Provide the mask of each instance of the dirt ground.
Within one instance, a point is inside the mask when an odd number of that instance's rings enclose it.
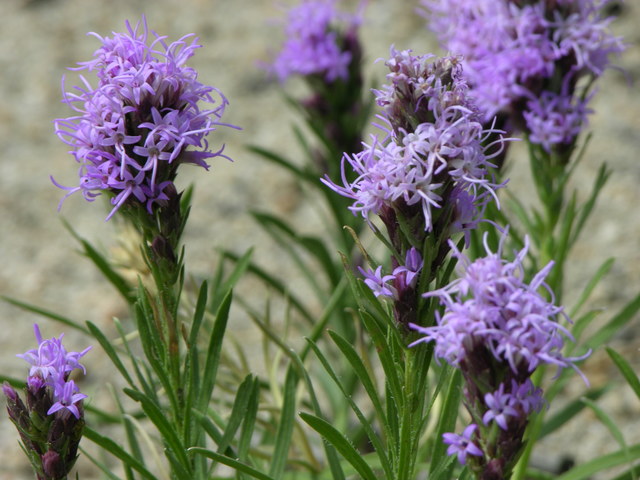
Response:
[[[63,192],[51,184],[51,174],[61,184],[72,185],[77,182],[75,162],[53,132],[53,119],[70,115],[61,99],[60,79],[65,74],[71,86],[75,75],[65,69],[91,57],[99,42],[85,33],[91,31],[104,35],[123,30],[126,18],[135,23],[144,13],[152,29],[175,39],[192,32],[198,35],[203,46],[189,64],[200,71],[200,80],[221,89],[231,102],[225,120],[244,128],[239,132],[223,128],[210,141],[224,144],[234,163],[216,159],[209,173],[193,168],[180,173],[183,186],[195,181],[196,189],[192,217],[186,233],[187,263],[192,273],[204,277],[215,267],[217,247],[242,252],[254,245],[256,259],[267,268],[287,268],[280,251],[259,233],[246,211],[258,207],[289,217],[305,231],[319,233],[324,228],[303,202],[290,178],[244,149],[248,143],[297,155],[290,127],[295,118],[284,103],[279,86],[267,80],[257,65],[279,46],[280,32],[268,19],[281,18],[281,10],[269,0],[0,0],[0,249],[0,294],[33,303],[81,321],[89,320],[106,327],[113,317],[126,314],[116,292],[104,283],[90,263],[77,254],[77,245],[61,221],[66,219],[78,233],[108,252],[117,245],[112,224],[103,222],[107,212],[100,201],[90,205],[79,196],[68,198],[59,214],[56,209]],[[606,283],[595,291],[593,306],[603,308],[603,320],[640,292],[640,218],[636,209],[640,199],[640,91],[637,84],[640,76],[640,2],[628,0],[611,29],[624,37],[630,48],[614,62],[625,71],[610,70],[605,74],[592,105],[595,111],[589,120],[594,137],[574,185],[583,197],[603,161],[614,171],[574,256],[568,271],[568,304],[603,261],[612,255],[618,259]],[[442,53],[415,10],[415,2],[407,0],[371,0],[366,10],[363,34],[369,78],[383,79],[384,67],[373,60],[387,56],[391,43],[398,48],[413,48],[416,53]],[[610,434],[592,416],[586,415],[541,445],[536,454],[540,460],[553,465],[566,453],[581,463],[616,446]],[[0,301],[0,372],[17,377],[25,376],[27,366],[14,355],[33,347],[32,323],[39,320],[46,336],[58,335],[62,328]],[[4,414],[0,414],[0,480],[30,478],[14,429]],[[604,398],[604,408],[621,421],[628,442],[640,442],[640,402],[625,388],[613,391]],[[86,393],[105,402],[109,368],[98,350],[86,356],[87,370],[99,373],[85,382]],[[636,318],[633,326],[617,337],[613,343],[640,372],[640,329]],[[609,381],[615,372],[602,355],[596,355],[584,365],[593,385]],[[514,162],[510,188],[526,196],[529,189],[527,169],[521,155]],[[233,329],[251,334],[253,328],[237,309]],[[81,350],[88,340],[70,331],[67,335],[69,349]],[[84,457],[78,462],[82,479],[92,478],[89,462]],[[287,85],[294,94],[305,91],[295,80]]]

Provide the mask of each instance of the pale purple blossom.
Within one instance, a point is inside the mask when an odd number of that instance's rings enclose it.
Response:
[[[77,113],[73,116],[55,121],[56,134],[73,149],[71,153],[80,165],[79,172],[80,182],[77,187],[64,187],[53,181],[56,185],[68,191],[66,196],[80,191],[88,201],[103,192],[109,193],[113,208],[107,219],[128,202],[143,204],[151,214],[154,205],[167,198],[165,191],[175,178],[178,166],[183,163],[191,163],[208,169],[207,158],[226,157],[222,148],[212,153],[205,137],[220,125],[231,126],[220,121],[228,102],[221,92],[198,81],[196,71],[185,64],[200,46],[192,34],[168,44],[165,37],[149,31],[145,19],[134,27],[127,22],[127,32],[105,37],[92,33],[102,44],[90,61],[80,63],[74,70],[86,70],[97,76],[97,86],[93,87],[88,79],[80,75],[82,85],[64,94],[63,101]],[[212,107],[202,109],[199,104],[210,103]]]
[[[38,347],[17,356],[28,362],[31,366],[27,382],[28,387],[34,392],[38,392],[43,387],[48,387],[51,393],[53,405],[47,414],[51,414],[63,408],[67,409],[77,418],[81,417],[77,403],[87,396],[80,393],[74,381],[69,379],[69,375],[73,370],[78,369],[86,373],[85,367],[79,361],[92,347],[88,347],[80,352],[68,352],[62,343],[63,333],[57,338],[43,339],[39,327],[35,323],[34,330],[36,339],[38,343]]]
[[[365,284],[369,287],[376,297],[397,298],[398,294],[397,290],[390,284],[395,279],[395,275],[383,275],[382,270],[382,266],[378,266],[375,270],[358,267],[359,271],[363,275]]]
[[[425,336],[412,344],[435,341],[435,355],[455,366],[463,367],[466,360],[475,357],[479,351],[487,351],[497,361],[509,368],[514,375],[526,378],[540,365],[547,364],[556,365],[559,369],[570,367],[581,373],[574,363],[587,357],[590,352],[580,357],[564,357],[562,352],[566,339],[573,340],[572,334],[559,322],[567,318],[561,307],[555,305],[541,294],[540,290],[550,291],[544,280],[552,267],[552,261],[545,267],[527,284],[524,279],[523,261],[528,248],[526,244],[512,262],[502,259],[502,243],[497,253],[491,252],[485,243],[487,255],[472,262],[452,245],[462,267],[461,277],[442,289],[426,293],[424,297],[436,297],[445,308],[443,315],[436,313],[437,324],[431,327],[411,326]]]
[[[65,382],[58,382],[53,385],[53,397],[54,403],[46,414],[50,415],[60,410],[66,409],[73,414],[76,418],[80,419],[80,411],[78,407],[80,401],[88,397],[86,394],[79,393],[79,389],[73,380],[69,380]]]
[[[456,454],[459,462],[462,466],[466,464],[467,455],[483,457],[483,451],[474,443],[473,436],[477,429],[477,425],[471,424],[466,427],[461,435],[452,433],[444,433],[443,436],[444,443],[448,445],[447,454],[451,456]]]
[[[494,184],[488,170],[493,166],[489,160],[502,151],[502,138],[488,145],[484,144],[489,134],[500,132],[482,127],[477,110],[467,95],[467,89],[457,57],[447,57],[432,62],[432,55],[414,56],[410,50],[398,51],[392,48],[391,57],[386,63],[391,72],[387,77],[390,83],[375,92],[378,105],[382,108],[381,118],[390,128],[382,127],[386,135],[381,139],[374,135],[370,144],[363,143],[363,150],[352,155],[344,154],[342,185],[338,185],[326,178],[322,181],[336,192],[355,201],[350,209],[370,221],[372,215],[380,215],[384,207],[394,210],[415,209],[422,214],[425,232],[432,232],[434,211],[451,202],[442,196],[452,188],[462,200],[474,199],[474,208],[464,204],[464,214],[482,212],[487,193],[497,200],[494,190],[501,186]],[[472,217],[456,224],[461,231],[475,225],[477,219]],[[352,182],[347,179],[346,168],[353,169],[357,176]]]
[[[621,39],[611,34],[608,27],[612,19],[603,17],[604,7],[609,1],[593,0],[515,2],[507,0],[422,0],[425,15],[444,48],[461,55],[473,98],[485,112],[485,120],[491,120],[497,113],[514,116],[510,127],[521,126],[523,114],[526,122],[525,131],[530,134],[530,141],[541,144],[548,152],[553,146],[571,143],[585,125],[588,97],[586,90],[610,65],[610,57],[623,51],[625,47]],[[528,101],[540,97],[540,102]],[[579,83],[582,77],[589,78]]]
[[[267,68],[282,82],[295,75],[307,76],[318,75],[330,83],[338,79],[347,80],[349,73],[349,68],[354,56],[344,44],[344,38],[345,32],[353,32],[361,21],[359,15],[348,15],[337,10],[335,0],[304,0],[301,4],[289,10],[285,30],[286,38],[282,48],[272,63]]]

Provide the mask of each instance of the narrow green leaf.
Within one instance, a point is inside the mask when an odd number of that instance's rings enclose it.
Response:
[[[291,306],[296,310],[311,324],[315,324],[315,317],[308,311],[304,305],[296,296],[292,294],[287,286],[281,281],[274,277],[263,269],[252,263],[247,268],[248,272],[254,275],[266,283],[271,288],[287,299]],[[233,261],[238,261],[239,257],[234,253],[225,250],[221,252],[225,257]]]
[[[387,451],[380,438],[376,433],[370,420],[366,418],[353,399],[353,397],[347,390],[333,369],[330,363],[322,352],[315,343],[308,339],[309,344],[334,383],[336,384],[358,418],[379,458],[381,467],[385,472],[386,478],[392,478],[391,466],[386,451]],[[387,420],[383,419],[384,434],[387,438],[391,437]],[[317,412],[315,416],[319,416]]]
[[[570,318],[574,318],[590,296],[595,288],[603,277],[611,270],[615,260],[612,256],[605,261],[591,278],[589,282],[583,290],[579,298],[568,314]]]
[[[599,330],[585,342],[586,346],[594,349],[606,342],[627,323],[634,317],[640,308],[640,293],[631,301],[615,316],[604,326]]]
[[[257,146],[248,146],[249,150],[259,155],[275,164],[280,166],[294,174],[299,180],[311,183],[315,183],[318,181],[317,177],[311,175],[298,167],[283,157],[273,152]]]
[[[143,454],[137,439],[134,426],[130,416],[126,415],[120,399],[115,390],[111,386],[111,394],[116,404],[121,417],[129,447],[131,453],[135,458],[139,459],[142,464],[145,465]],[[127,477],[131,477],[131,474],[127,472]]]
[[[627,449],[623,449],[612,453],[601,456],[573,468],[567,472],[557,477],[556,480],[586,480],[593,476],[595,473],[622,465],[628,462],[630,458],[635,459],[640,458],[640,444],[636,444]]]
[[[184,387],[185,391],[184,411],[183,414],[184,418],[183,422],[184,428],[182,438],[191,439],[191,445],[199,445],[198,438],[202,434],[195,428],[195,423],[192,417],[192,408],[194,404],[194,399],[199,399],[200,385],[200,373],[199,358],[198,337],[207,306],[207,283],[203,282],[200,288],[189,335],[187,347],[187,352],[185,356],[184,377],[182,378],[188,379]]]
[[[315,393],[314,385],[309,376],[300,357],[293,351],[292,352],[291,357],[294,365],[297,366],[298,374],[304,378],[309,396],[315,415],[319,418],[323,417],[322,411],[318,400]],[[330,469],[333,480],[345,480],[345,476],[340,462],[337,455],[336,450],[329,442],[322,442],[325,453]]]
[[[250,387],[250,395],[247,402],[242,427],[238,444],[238,458],[242,461],[246,461],[249,451],[252,437],[256,422],[259,405],[259,396],[260,392],[259,387],[259,380],[257,377],[253,377]]]
[[[461,396],[461,375],[459,370],[455,370],[451,376],[447,392],[445,396],[436,431],[434,436],[435,440],[431,458],[432,458],[430,472],[434,472],[441,468],[443,472],[449,472],[452,467],[441,467],[441,463],[446,463],[448,460],[446,453],[446,446],[442,440],[442,434],[449,432],[453,432],[455,428],[458,415]]]
[[[599,195],[602,189],[610,177],[612,171],[607,167],[606,163],[603,163],[600,168],[596,177],[593,188],[591,189],[591,193],[586,203],[582,206],[576,226],[573,232],[573,237],[571,242],[575,243],[581,232],[595,205]]]
[[[226,427],[222,437],[218,445],[218,452],[223,453],[231,443],[237,431],[241,425],[246,415],[250,398],[254,393],[254,378],[250,373],[239,386],[237,392],[232,409],[231,413],[228,418]]]
[[[132,456],[113,440],[98,433],[94,430],[87,426],[85,426],[83,430],[83,437],[95,443],[103,449],[121,460],[123,464],[132,468],[141,474],[145,478],[151,480],[157,480],[144,466],[141,462]]]
[[[105,277],[116,289],[122,296],[129,306],[134,304],[136,300],[133,290],[126,280],[113,269],[108,261],[87,241],[78,235],[67,222],[63,220],[64,225],[71,234],[82,246],[84,250],[84,254],[92,261]]]
[[[210,339],[203,371],[207,373],[203,379],[200,391],[200,395],[197,405],[199,411],[206,411],[214,388],[223,340],[226,329],[231,303],[233,292],[229,291],[219,308],[217,312],[214,327]]]
[[[400,399],[402,395],[402,387],[398,376],[403,374],[392,355],[391,351],[388,347],[389,343],[386,336],[379,323],[367,312],[361,312],[361,319],[375,346],[380,362],[385,373],[385,379],[388,384],[391,394],[389,401],[394,401],[390,399]]]
[[[128,372],[111,343],[101,331],[100,329],[91,322],[87,321],[88,330],[91,334],[100,344],[105,352],[109,357],[112,363],[131,387],[135,388],[135,385]]]
[[[336,449],[353,467],[364,480],[375,480],[378,478],[360,454],[347,439],[328,422],[316,416],[305,413],[300,413],[300,416],[304,421],[321,435],[336,448]]]
[[[627,361],[617,352],[609,347],[606,347],[606,351],[612,360],[616,365],[622,374],[629,385],[635,393],[640,400],[640,380],[637,375]]]
[[[620,430],[617,426],[615,422],[604,410],[593,401],[584,397],[580,399],[584,403],[593,411],[598,418],[607,428],[613,437],[618,443],[619,446],[623,449],[628,449],[627,445],[624,439],[624,436]]]
[[[188,449],[189,453],[202,455],[232,468],[260,480],[275,480],[274,478],[255,469],[241,462],[218,453],[201,447],[193,447]]]
[[[386,416],[378,393],[371,377],[360,356],[348,341],[334,331],[328,331],[329,334],[349,363],[358,377],[368,395],[377,414],[381,422],[386,426]]]
[[[542,427],[538,436],[539,439],[557,430],[584,409],[585,403],[582,399],[575,399],[547,420]],[[584,396],[584,398],[594,401],[601,397],[608,389],[607,386],[588,391]]]
[[[176,456],[180,464],[188,471],[190,470],[190,465],[188,457],[185,452],[185,448],[175,428],[169,421],[166,415],[154,401],[139,391],[126,388],[123,391],[134,400],[140,403],[143,410],[149,419],[156,427],[159,433],[162,437],[167,446]]]
[[[111,480],[122,480],[117,476],[112,472],[113,467],[105,465],[103,462],[101,462],[80,446],[79,449],[83,456],[87,457],[99,470],[105,474],[105,476]],[[128,480],[133,480],[133,476],[130,476],[131,469],[123,462],[125,468],[125,472]]]
[[[209,308],[210,311],[217,311],[225,295],[234,288],[240,279],[248,269],[251,262],[251,258],[253,253],[253,248],[250,248],[240,257],[234,260],[235,265],[232,271],[226,280],[222,281],[222,269],[223,261],[220,261],[220,272],[218,275],[217,281],[212,284],[211,304]],[[225,254],[219,250],[222,255]]]
[[[324,302],[326,293],[325,289],[320,286],[317,273],[305,260],[297,251],[291,248],[291,243],[301,245],[302,243],[294,231],[280,219],[274,216],[264,213],[252,212],[253,216],[264,229],[274,240],[277,244],[286,248],[287,254],[297,266],[300,272],[304,277],[312,288],[320,300]]]
[[[276,479],[281,479],[288,461],[290,444],[295,420],[295,412],[296,404],[295,393],[299,377],[292,366],[290,366],[286,375],[283,393],[283,404],[280,415],[271,465],[270,466],[269,475]]]
[[[0,299],[6,302],[24,310],[49,319],[62,323],[62,324],[88,335],[91,333],[80,324],[80,323],[68,318],[42,308],[5,296],[0,296]]]

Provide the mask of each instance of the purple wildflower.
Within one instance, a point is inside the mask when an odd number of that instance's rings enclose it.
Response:
[[[62,343],[63,333],[57,338],[43,339],[39,327],[35,323],[34,330],[38,345],[38,349],[32,349],[23,354],[16,355],[31,364],[27,383],[31,391],[36,392],[44,386],[49,387],[52,393],[52,398],[55,404],[46,414],[50,414],[64,407],[68,409],[79,419],[80,413],[76,404],[87,395],[77,393],[78,389],[73,380],[68,379],[70,373],[77,368],[86,373],[85,367],[78,360],[92,348],[90,346],[81,352],[67,352]]]
[[[512,126],[525,127],[531,131],[530,140],[549,150],[551,145],[567,143],[574,140],[588,112],[584,98],[589,96],[578,86],[578,80],[585,76],[592,80],[600,76],[610,63],[609,57],[622,51],[624,46],[620,38],[614,36],[607,30],[611,19],[603,18],[602,11],[608,1],[593,0],[516,2],[505,0],[421,0],[431,28],[439,37],[444,48],[462,55],[473,97],[486,114],[485,120],[489,120],[499,113],[513,116]],[[555,136],[551,134],[553,122],[559,122],[562,134]],[[527,99],[543,97],[545,101],[527,105]],[[551,102],[553,95],[563,97]],[[589,88],[591,81],[583,82]],[[526,118],[526,126],[523,121],[523,114]]]
[[[445,288],[423,295],[437,297],[445,307],[444,315],[437,315],[437,325],[432,327],[411,326],[425,336],[411,345],[435,340],[437,356],[458,367],[469,358],[475,358],[479,351],[486,351],[499,362],[508,366],[514,375],[526,378],[541,364],[553,364],[560,368],[572,367],[580,373],[575,365],[576,361],[584,359],[590,352],[581,357],[563,357],[562,352],[566,338],[573,340],[569,331],[558,322],[559,317],[567,318],[562,309],[544,298],[539,292],[540,288],[550,291],[544,280],[553,265],[552,261],[537,274],[529,284],[525,283],[523,276],[524,269],[522,263],[528,248],[528,244],[518,253],[514,261],[509,262],[501,258],[502,243],[497,253],[491,252],[485,243],[487,256],[472,262],[452,246],[463,267],[462,276]]]
[[[64,187],[53,181],[56,185],[69,191],[63,199],[79,190],[90,201],[105,190],[110,194],[113,207],[108,219],[127,202],[143,204],[151,214],[153,205],[167,199],[166,190],[173,182],[180,164],[191,163],[207,169],[206,158],[224,157],[223,148],[211,153],[205,137],[219,126],[231,126],[220,121],[228,102],[220,91],[197,81],[197,72],[185,64],[199,46],[191,34],[167,45],[166,38],[155,33],[150,37],[145,18],[133,28],[127,21],[127,33],[113,33],[113,37],[104,37],[91,33],[103,43],[91,61],[83,62],[75,70],[94,72],[98,79],[98,86],[93,88],[88,80],[81,76],[83,86],[75,87],[75,92],[65,93],[63,101],[75,111],[77,115],[55,121],[56,134],[74,150],[70,151],[80,165],[80,184],[76,187]],[[199,102],[208,102],[215,105],[209,109],[200,109]],[[212,98],[214,92],[220,100]]]
[[[461,435],[450,433],[443,433],[443,439],[445,444],[449,445],[447,452],[448,455],[457,455],[459,461],[461,465],[465,465],[467,455],[483,457],[483,451],[474,443],[472,438],[477,429],[477,425],[471,424],[466,427]]]
[[[465,204],[465,214],[482,211],[479,203],[486,202],[485,191],[497,199],[494,190],[500,186],[492,183],[489,173],[490,159],[501,152],[502,139],[487,146],[482,144],[490,133],[500,133],[483,127],[476,108],[468,97],[458,58],[450,56],[430,63],[431,55],[413,56],[410,50],[400,52],[392,48],[391,57],[386,63],[391,72],[387,77],[390,83],[376,92],[378,105],[383,109],[382,119],[390,125],[383,140],[373,135],[371,145],[364,144],[361,152],[343,157],[342,187],[325,178],[323,182],[336,192],[355,201],[350,208],[355,214],[359,213],[369,221],[372,214],[383,216],[384,209],[400,212],[412,211],[422,216],[422,227],[425,232],[433,231],[435,211],[450,203],[443,195],[454,188],[459,198],[463,198],[462,189],[469,195],[463,199],[474,198],[474,207]],[[459,222],[457,228],[463,230],[475,224],[475,218],[469,218],[463,223]],[[345,170],[348,163],[358,177],[350,182]]]
[[[66,478],[78,457],[78,449],[84,425],[84,414],[82,402],[88,396],[81,393],[74,381],[69,378],[71,372],[77,368],[85,372],[84,366],[79,363],[80,358],[89,351],[90,347],[80,352],[68,352],[62,344],[63,334],[57,338],[43,339],[37,323],[34,328],[38,347],[18,356],[28,362],[31,366],[27,382],[25,403],[16,391],[5,382],[3,392],[7,399],[7,411],[12,422],[16,425],[21,439],[23,450],[28,457],[38,479],[57,479]]]
[[[353,32],[361,22],[359,15],[350,16],[337,11],[335,7],[335,0],[304,0],[301,4],[288,12],[288,21],[285,31],[286,39],[282,49],[275,59],[272,65],[268,67],[278,78],[282,83],[291,76],[298,75],[304,76],[317,75],[322,77],[328,82],[332,82],[338,79],[347,80],[350,64],[353,59],[352,53],[344,46],[343,30]]]
[[[80,393],[77,386],[73,380],[69,380],[65,382],[58,381],[53,386],[53,398],[54,402],[50,409],[46,412],[49,416],[56,412],[63,409],[68,409],[78,420],[80,417],[80,411],[78,407],[80,401],[87,397],[87,395]]]
[[[505,383],[501,383],[496,391],[485,394],[484,399],[484,405],[487,409],[482,418],[484,424],[487,425],[492,421],[498,424],[502,430],[508,430],[508,424],[510,416],[522,422],[525,421],[530,413],[540,411],[544,404],[544,402],[541,389],[534,386],[531,380],[528,377],[524,382],[520,384],[513,378],[510,385],[510,390],[505,391]]]
[[[62,343],[63,333],[57,338],[43,340],[38,324],[34,324],[34,332],[38,345],[37,349],[32,349],[22,354],[15,355],[31,364],[31,368],[29,372],[29,377],[39,377],[46,381],[49,378],[59,374],[65,376],[74,369],[80,369],[86,374],[85,367],[79,363],[79,359],[87,353],[92,347],[88,347],[81,352],[67,352]]]
[[[397,290],[392,286],[389,283],[395,279],[395,275],[382,275],[382,266],[378,266],[374,271],[370,269],[365,270],[360,267],[358,269],[364,278],[364,282],[372,291],[376,297],[397,298],[398,294]]]

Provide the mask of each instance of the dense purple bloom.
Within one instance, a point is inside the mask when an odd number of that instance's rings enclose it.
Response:
[[[91,61],[82,62],[76,70],[84,69],[95,74],[98,80],[95,88],[81,75],[83,86],[75,86],[75,92],[66,92],[63,101],[78,113],[74,116],[56,120],[56,133],[62,140],[73,148],[72,153],[80,165],[80,184],[76,187],[60,187],[69,191],[65,197],[80,190],[87,200],[92,200],[103,191],[109,192],[114,207],[107,219],[126,202],[141,203],[151,214],[154,204],[167,199],[166,189],[174,180],[178,164],[189,163],[208,168],[205,159],[219,156],[227,158],[221,150],[211,152],[205,136],[223,124],[220,120],[228,102],[218,89],[197,82],[197,72],[185,64],[199,46],[191,34],[167,45],[165,38],[154,33],[151,37],[145,19],[133,28],[127,21],[127,33],[113,33],[113,37],[102,37],[92,32],[102,43]],[[199,102],[208,102],[214,105],[209,109],[200,109]],[[218,96],[218,101],[212,97],[213,92]]]
[[[574,362],[587,356],[571,358],[562,356],[565,339],[573,339],[568,330],[559,323],[560,318],[566,317],[561,307],[556,306],[539,293],[540,288],[550,291],[544,281],[553,265],[552,261],[537,274],[528,285],[523,279],[524,269],[522,263],[528,248],[524,247],[511,263],[501,258],[502,244],[495,254],[487,248],[487,256],[471,262],[461,252],[455,251],[463,268],[460,278],[441,290],[430,292],[424,295],[437,297],[445,307],[444,315],[437,315],[437,325],[432,327],[413,326],[413,328],[426,336],[413,343],[435,341],[435,355],[458,367],[481,351],[488,351],[497,361],[507,365],[514,375],[520,375],[525,378],[541,364],[552,364],[560,368],[571,367],[579,371]]]
[[[86,372],[85,368],[78,360],[92,348],[88,347],[81,352],[68,352],[62,343],[63,333],[57,338],[43,339],[36,323],[34,330],[38,345],[37,349],[32,349],[23,354],[16,355],[31,364],[27,384],[32,391],[38,391],[41,387],[45,386],[50,388],[54,405],[48,412],[49,415],[62,408],[66,408],[79,418],[80,414],[77,405],[86,395],[78,393],[78,389],[73,380],[69,380],[69,373],[76,369]]]
[[[581,77],[597,78],[609,65],[609,57],[624,50],[621,39],[612,35],[607,28],[610,20],[602,17],[603,8],[607,1],[593,0],[515,2],[507,0],[421,0],[431,28],[439,37],[443,47],[464,57],[465,70],[475,99],[485,111],[487,121],[498,113],[517,116],[513,119],[514,126],[521,126],[521,114],[526,114],[526,128],[532,128],[531,142],[542,144],[549,151],[550,145],[567,143],[570,135],[573,139],[582,127],[587,113],[585,95],[577,85]],[[553,121],[557,122],[563,133],[555,137],[551,135]],[[525,104],[529,98],[546,97],[544,101],[536,104]],[[563,97],[550,102],[550,95]]]
[[[353,58],[352,54],[343,44],[343,30],[351,31],[355,30],[361,21],[358,15],[351,16],[340,12],[335,8],[335,0],[304,0],[301,4],[288,12],[288,22],[285,29],[286,39],[282,49],[273,62],[268,68],[276,75],[281,82],[294,75],[318,75],[322,77],[328,82],[332,82],[338,79],[346,80],[348,76],[349,66]]]
[[[483,129],[478,111],[467,95],[467,89],[458,58],[448,57],[433,61],[431,55],[413,56],[410,50],[398,51],[392,48],[391,57],[386,63],[391,72],[387,77],[390,83],[376,93],[376,100],[383,112],[381,118],[389,125],[384,140],[372,135],[372,144],[364,144],[361,152],[343,156],[342,187],[325,178],[323,182],[338,193],[354,200],[351,210],[369,221],[372,214],[379,215],[386,208],[398,211],[415,208],[421,213],[424,232],[432,231],[434,211],[451,202],[442,196],[453,189],[461,200],[473,199],[473,206],[465,205],[465,213],[478,214],[487,199],[486,192],[495,198],[494,190],[499,186],[492,183],[489,173],[490,159],[501,152],[502,140],[487,146],[482,143],[493,130]],[[467,222],[459,222],[456,227],[463,231],[474,224],[475,218],[469,218]],[[348,180],[345,169],[347,164],[356,172],[357,178],[353,181]]]
[[[477,429],[477,425],[471,424],[466,427],[461,435],[450,433],[443,433],[443,439],[445,444],[449,445],[447,452],[448,455],[457,455],[460,464],[465,465],[467,455],[478,456],[482,456],[483,454],[482,450],[474,443],[472,437]]]

